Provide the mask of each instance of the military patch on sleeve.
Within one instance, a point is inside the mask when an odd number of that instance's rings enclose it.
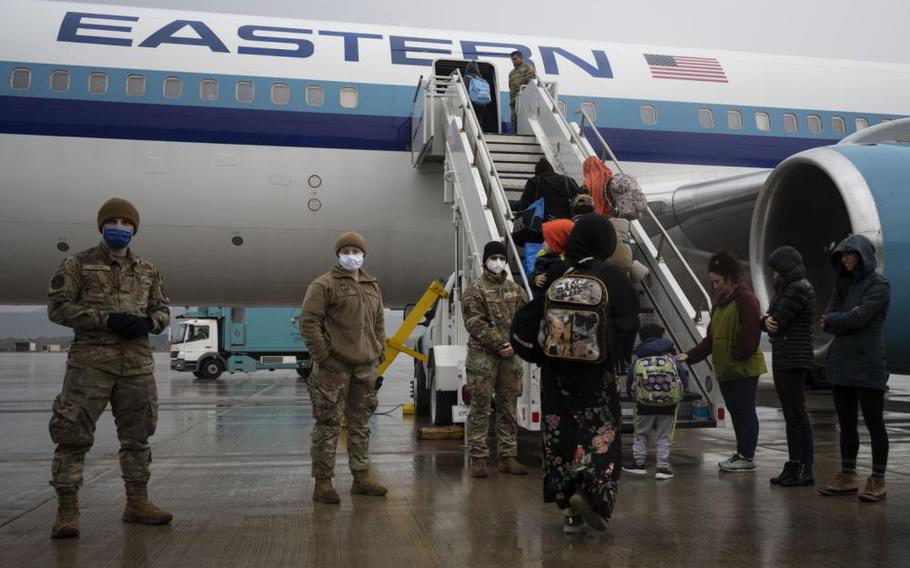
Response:
[[[65,278],[63,274],[57,273],[53,278],[51,282],[51,287],[53,290],[57,290],[63,287],[65,283]]]

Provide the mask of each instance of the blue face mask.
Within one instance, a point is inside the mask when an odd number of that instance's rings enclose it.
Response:
[[[111,249],[118,250],[126,248],[129,244],[133,235],[133,231],[130,227],[126,227],[121,225],[107,225],[103,227],[103,240]]]

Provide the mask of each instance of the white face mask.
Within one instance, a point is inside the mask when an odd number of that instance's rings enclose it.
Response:
[[[505,269],[506,265],[506,260],[501,260],[487,259],[486,266],[488,270],[495,274],[499,274]]]
[[[357,272],[363,264],[364,260],[364,256],[362,252],[355,254],[343,254],[339,255],[339,263],[344,270],[351,272]]]

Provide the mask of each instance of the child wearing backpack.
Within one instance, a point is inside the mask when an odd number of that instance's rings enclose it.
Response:
[[[664,337],[664,328],[656,324],[646,324],[639,329],[639,337],[641,342],[634,350],[637,360],[629,370],[626,387],[628,396],[636,403],[634,421],[633,464],[623,466],[623,471],[637,475],[643,475],[647,472],[645,462],[651,430],[656,428],[657,467],[655,477],[662,480],[670,479],[674,476],[669,464],[669,456],[679,403],[682,399],[688,386],[688,376],[686,370],[675,360],[673,343]]]

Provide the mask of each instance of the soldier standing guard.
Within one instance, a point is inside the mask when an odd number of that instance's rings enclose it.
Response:
[[[378,371],[385,350],[384,309],[378,281],[361,268],[367,249],[365,239],[354,231],[340,235],[335,247],[338,263],[328,272],[315,279],[308,288],[302,305],[299,323],[300,332],[314,363],[314,369],[307,383],[316,421],[311,442],[312,475],[315,479],[314,501],[332,504],[339,503],[340,499],[332,484],[341,416],[347,421],[349,467],[354,478],[350,493],[378,496],[386,495],[387,489],[369,478],[369,420],[378,405],[376,386]]]
[[[509,55],[514,66],[509,75],[510,104],[511,114],[511,134],[518,134],[517,127],[517,115],[516,108],[517,98],[520,92],[521,87],[526,84],[536,76],[536,71],[532,66],[524,62],[523,55],[520,51],[514,51]]]
[[[79,533],[78,491],[83,481],[84,457],[93,444],[96,422],[110,400],[121,446],[119,454],[127,501],[122,520],[129,523],[166,524],[173,517],[148,501],[147,490],[151,454],[148,439],[156,430],[158,408],[153,358],[148,333],[159,334],[170,325],[169,300],[164,290],[160,273],[155,265],[132,254],[128,244],[139,228],[139,215],[133,204],[114,197],[103,204],[97,215],[97,227],[104,237],[99,245],[64,259],[52,278],[49,289],[48,313],[50,321],[74,329],[62,391],[55,399],[49,428],[52,440],[57,444],[53,460],[51,485],[56,489],[59,509],[51,533],[52,538],[78,537]]]
[[[465,326],[470,336],[466,361],[467,387],[471,396],[467,433],[473,477],[484,478],[488,476],[487,461],[489,454],[487,443],[492,398],[495,392],[497,405],[496,428],[499,464],[498,472],[522,475],[528,472],[517,460],[517,432],[516,403],[522,392],[522,368],[509,341],[511,322],[518,308],[529,300],[526,292],[513,281],[506,279],[506,248],[500,241],[491,241],[485,245],[483,255],[483,275],[465,291],[462,303]]]

